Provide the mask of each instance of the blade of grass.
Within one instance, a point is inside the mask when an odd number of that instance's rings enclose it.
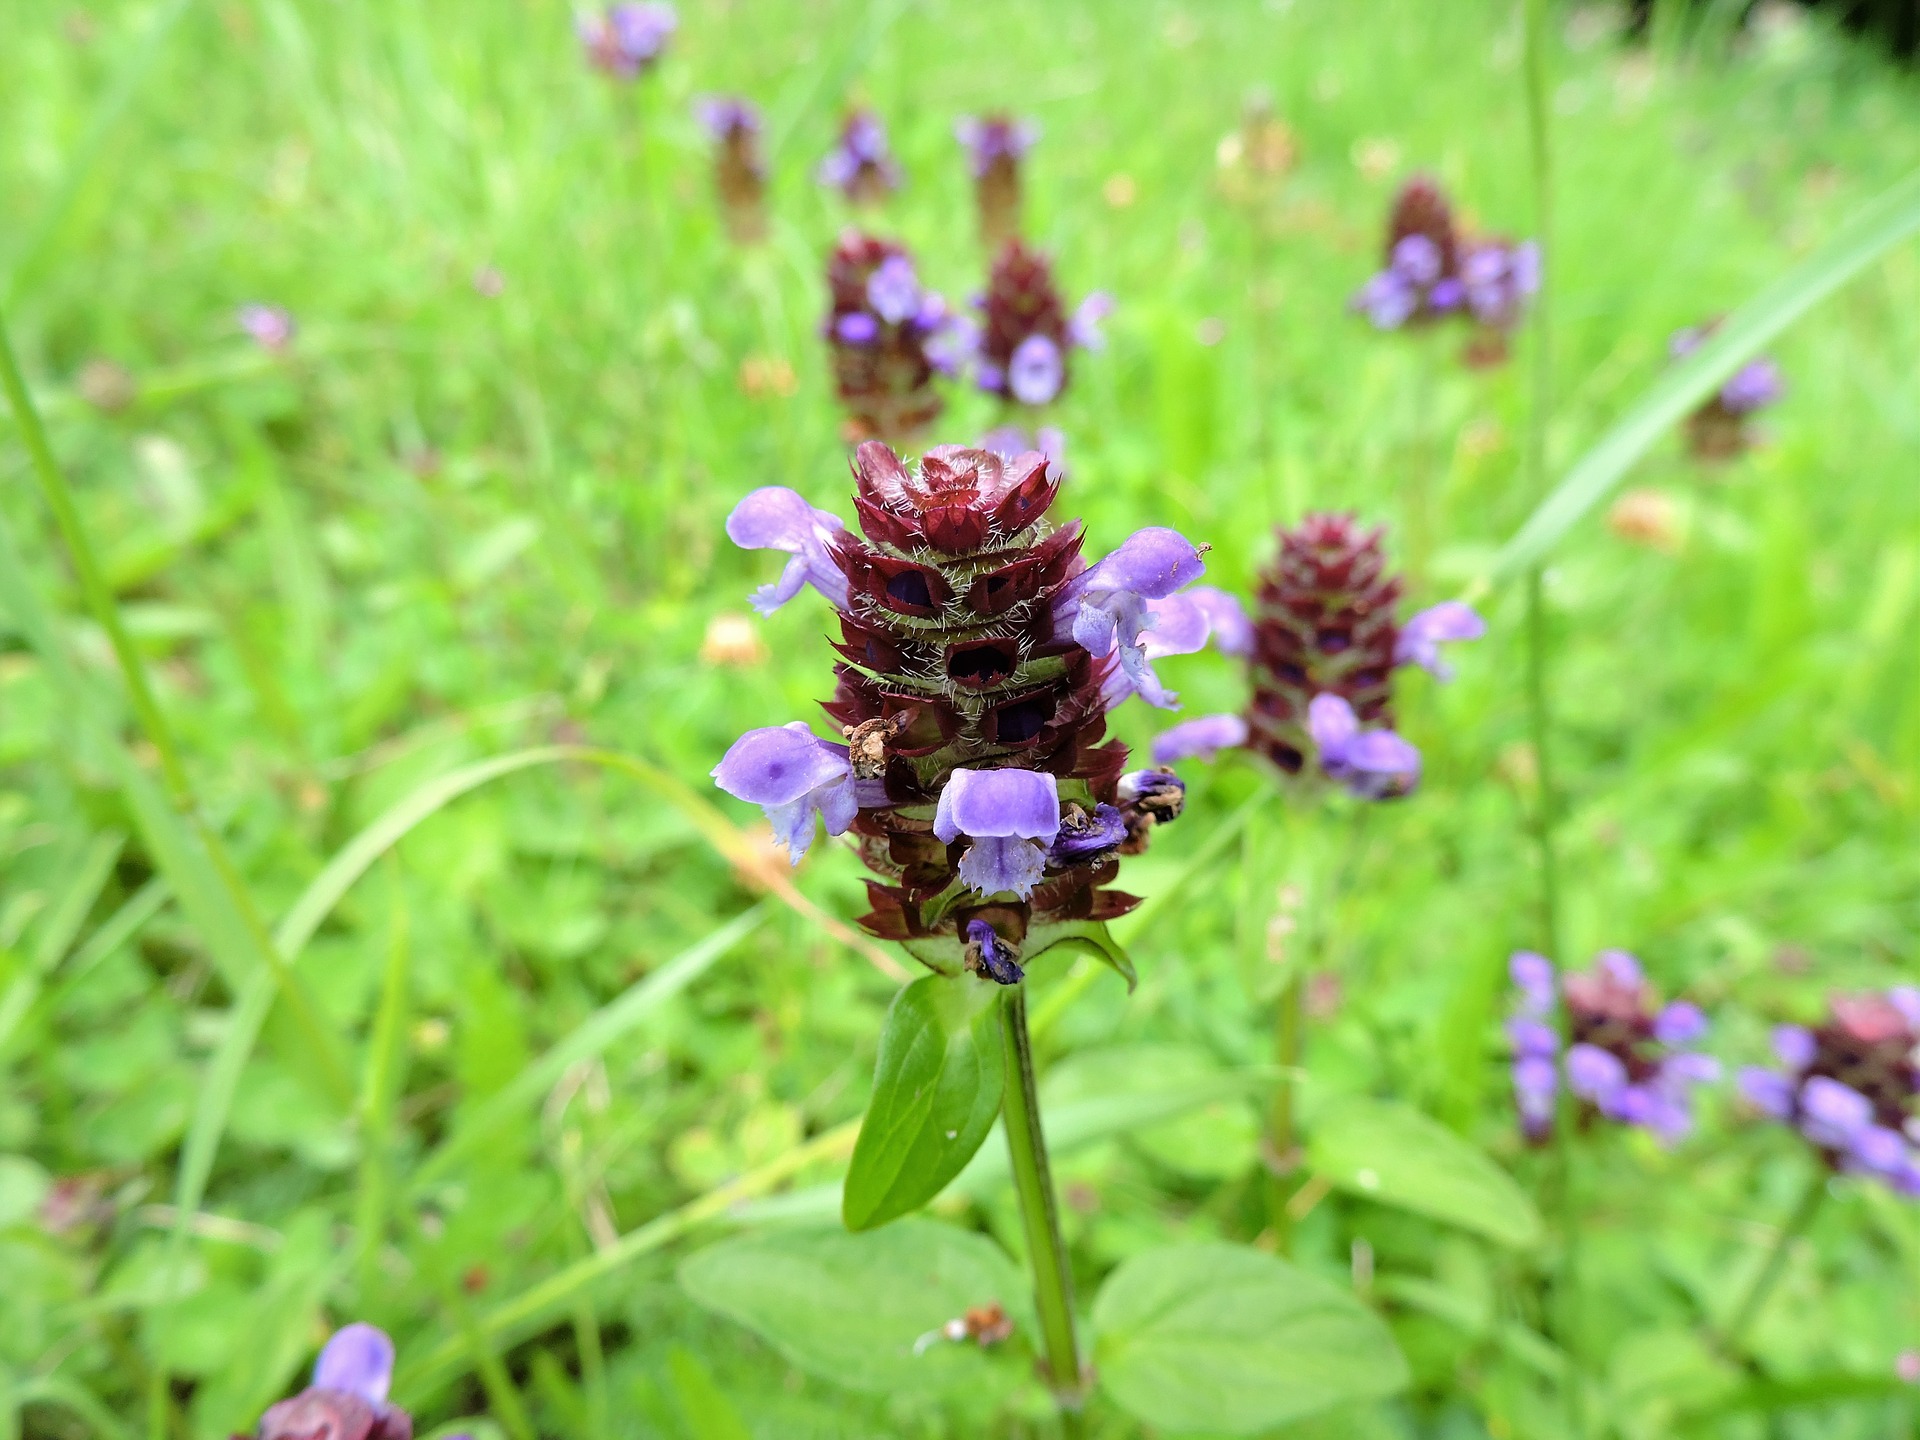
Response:
[[[117,123],[137,97],[159,57],[172,30],[191,5],[193,0],[172,0],[155,14],[142,35],[132,43],[69,159],[45,209],[0,279],[0,309],[9,309],[60,232]]]
[[[1494,558],[1485,576],[1473,587],[1476,593],[1542,562],[1574,526],[1604,500],[1632,467],[1659,439],[1787,327],[1890,250],[1920,230],[1920,170],[1894,185],[1803,262],[1786,271],[1741,307],[1697,350],[1658,378],[1632,407],[1577,461]]]
[[[393,875],[389,942],[380,995],[362,1073],[360,1111],[362,1151],[355,1212],[355,1257],[362,1306],[369,1304],[378,1286],[378,1255],[386,1235],[392,1176],[393,1112],[404,1083],[407,1057],[404,1035],[409,1003],[409,955],[408,914],[396,864]]]
[[[126,1440],[130,1432],[119,1423],[108,1408],[89,1390],[77,1382],[57,1375],[48,1375],[21,1382],[14,1395],[21,1406],[29,1404],[57,1405],[82,1421],[94,1433],[112,1440]]]
[[[53,1003],[82,981],[101,963],[140,931],[172,899],[172,889],[164,875],[155,875],[121,905],[75,952],[54,992]]]
[[[0,1055],[4,1052],[12,1033],[39,996],[47,978],[64,957],[107,882],[125,841],[123,836],[110,833],[96,836],[75,868],[69,882],[45,920],[25,971],[16,977],[0,1001]]]
[[[635,1028],[767,921],[769,915],[764,901],[740,915],[656,969],[600,1009],[475,1109],[417,1169],[407,1184],[413,1194],[440,1178],[454,1161],[522,1108],[544,1096],[570,1067],[604,1052],[612,1043]]]

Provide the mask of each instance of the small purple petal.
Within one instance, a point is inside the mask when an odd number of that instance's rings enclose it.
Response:
[[[880,331],[880,321],[876,316],[865,311],[851,311],[840,316],[834,323],[834,335],[843,342],[859,346],[869,345],[878,338]]]
[[[1445,312],[1458,309],[1466,300],[1466,290],[1461,281],[1453,277],[1445,277],[1438,281],[1432,288],[1427,297],[1428,303],[1433,310]]]
[[[1774,1052],[1781,1062],[1791,1070],[1801,1071],[1811,1064],[1817,1052],[1817,1042],[1811,1031],[1799,1025],[1782,1025],[1774,1028],[1771,1039]]]
[[[316,1361],[312,1380],[314,1387],[353,1393],[376,1407],[384,1406],[390,1387],[395,1357],[394,1344],[384,1332],[369,1324],[352,1323],[335,1332],[326,1343]]]
[[[1210,761],[1220,750],[1243,747],[1248,739],[1248,727],[1241,715],[1219,714],[1197,718],[1175,726],[1155,737],[1151,751],[1155,764],[1166,765],[1182,759],[1193,758]]]
[[[1210,626],[1212,642],[1223,654],[1239,657],[1251,654],[1254,642],[1254,629],[1251,621],[1237,599],[1224,591],[1208,586],[1197,586],[1183,592],[1205,615]]]
[[[1032,841],[1015,837],[986,837],[974,840],[962,857],[956,872],[962,883],[984,896],[1009,892],[1024,900],[1042,878],[1048,853]]]
[[[1695,1052],[1678,1052],[1667,1057],[1661,1064],[1659,1075],[1662,1083],[1680,1089],[1690,1086],[1716,1082],[1721,1074],[1720,1062],[1713,1057]]]
[[[1414,614],[1400,629],[1395,646],[1395,664],[1416,664],[1428,670],[1441,680],[1451,679],[1453,671],[1440,659],[1439,644],[1479,639],[1486,633],[1485,621],[1471,607],[1460,601],[1445,601]]]
[[[787,847],[796,866],[811,845],[815,833],[814,816],[821,815],[831,836],[843,833],[851,825],[859,806],[859,791],[852,777],[847,747],[820,739],[802,722],[755,729],[738,738],[710,774],[720,788],[735,797],[761,806],[781,843]]]
[[[1076,597],[1093,592],[1131,592],[1145,599],[1161,599],[1199,578],[1205,571],[1198,549],[1177,531],[1167,527],[1147,527],[1132,533],[1120,547],[1072,581],[1066,590]]]
[[[982,359],[976,366],[975,374],[977,387],[988,393],[999,394],[1004,392],[1006,384],[1006,372],[1001,367]]]
[[[1898,1132],[1879,1125],[1871,1125],[1854,1136],[1847,1152],[1851,1160],[1865,1170],[1888,1177],[1899,1176],[1909,1164],[1909,1149],[1903,1136]]]
[[[1575,1044],[1566,1051],[1565,1062],[1569,1086],[1573,1093],[1591,1101],[1601,1102],[1625,1085],[1627,1080],[1625,1067],[1619,1058],[1610,1052],[1589,1044]]]
[[[1069,320],[1069,340],[1077,347],[1090,351],[1098,351],[1104,348],[1105,338],[1101,326],[1116,308],[1114,298],[1106,292],[1096,291],[1084,298]]]
[[[1421,769],[1421,758],[1417,748],[1390,729],[1363,732],[1345,744],[1337,764],[1328,764],[1324,755],[1322,761],[1330,776],[1344,784],[1351,793],[1362,799],[1378,800],[1407,794],[1417,785]]]
[[[768,615],[795,596],[804,585],[810,583],[840,609],[848,605],[848,583],[826,547],[845,527],[831,512],[818,510],[790,488],[769,486],[755,490],[742,499],[726,519],[727,536],[742,549],[777,549],[794,556],[777,582],[753,593],[750,599],[756,610]]]
[[[1556,976],[1553,964],[1547,957],[1532,951],[1517,951],[1509,959],[1509,973],[1513,982],[1523,993],[1524,1010],[1535,1017],[1542,1017],[1553,1011],[1556,995]]]
[[[963,835],[976,840],[985,837],[1013,837],[1051,842],[1060,829],[1057,780],[1051,773],[1015,768],[980,770],[955,769],[939,797],[933,831],[943,843],[951,843]]]
[[[1719,401],[1725,409],[1737,415],[1749,414],[1776,403],[1784,393],[1784,381],[1778,367],[1773,361],[1762,358],[1750,362],[1734,374],[1719,390]]]
[[[1895,986],[1888,991],[1886,997],[1888,1001],[1905,1019],[1910,1028],[1920,1033],[1920,987],[1908,986]]]
[[[249,302],[239,308],[237,322],[242,331],[263,348],[273,352],[284,350],[291,342],[296,332],[296,325],[289,311],[281,307]]]
[[[1343,754],[1346,747],[1359,732],[1358,718],[1350,703],[1338,694],[1323,692],[1314,696],[1309,705],[1308,732],[1324,760],[1331,754]]]
[[[912,264],[905,256],[895,254],[883,260],[869,277],[866,289],[868,303],[881,320],[889,324],[898,324],[917,313],[921,304],[921,288]]]
[[[1629,952],[1617,949],[1601,950],[1596,957],[1596,966],[1612,984],[1624,989],[1635,989],[1644,984],[1644,974],[1639,961]]]
[[[1559,1052],[1559,1036],[1553,1028],[1539,1020],[1517,1015],[1507,1021],[1506,1032],[1517,1056],[1552,1059]]]
[[[1413,285],[1423,287],[1432,285],[1441,275],[1442,255],[1438,246],[1430,237],[1420,234],[1408,234],[1396,243],[1391,254],[1390,265],[1393,270]]]
[[[1051,846],[1050,858],[1057,863],[1083,860],[1112,851],[1127,838],[1126,820],[1115,806],[1102,803],[1090,814],[1083,811],[1077,819],[1071,818],[1062,821],[1059,833]]]
[[[1392,330],[1400,328],[1419,309],[1419,294],[1401,275],[1391,271],[1382,271],[1371,278],[1353,299],[1352,306],[1364,313],[1377,330]]]
[[[1825,1076],[1813,1076],[1801,1087],[1799,1099],[1800,1127],[1803,1134],[1816,1144],[1833,1149],[1846,1149],[1859,1134],[1873,1124],[1873,1106],[1867,1097],[1847,1085]]]
[[[1059,348],[1053,340],[1043,335],[1030,335],[1018,345],[1011,356],[1006,375],[1007,390],[1021,403],[1032,406],[1046,405],[1057,397],[1065,379],[1064,361]]]
[[[1788,1120],[1792,1115],[1796,1090],[1793,1078],[1776,1071],[1760,1067],[1744,1067],[1737,1075],[1737,1085],[1742,1097],[1761,1112],[1779,1120]]]
[[[1672,1046],[1689,1045],[1704,1037],[1708,1028],[1706,1018],[1697,1006],[1685,1001],[1674,1001],[1660,1011],[1654,1021],[1654,1035],[1661,1043]]]

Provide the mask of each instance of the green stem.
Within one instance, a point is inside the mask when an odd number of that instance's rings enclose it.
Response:
[[[1058,1209],[1043,1135],[1027,1020],[1025,985],[1008,987],[1001,1009],[1008,1078],[1002,1112],[1035,1287],[1035,1298],[1051,1387],[1060,1410],[1063,1431],[1069,1438],[1081,1435],[1085,1389],[1075,1332],[1070,1265],[1059,1225]]]
[[[1278,1071],[1271,1103],[1267,1148],[1270,1183],[1269,1221],[1280,1254],[1291,1254],[1292,1218],[1288,1208],[1292,1178],[1299,1170],[1295,1075],[1301,1057],[1303,1020],[1303,992],[1305,956],[1288,979],[1278,1001],[1276,1018],[1275,1061]]]
[[[1778,1236],[1762,1267],[1722,1334],[1722,1348],[1730,1354],[1736,1353],[1783,1272],[1790,1248],[1806,1232],[1821,1209],[1828,1190],[1828,1175],[1823,1171],[1816,1174],[1787,1223]]]
[[[78,512],[73,493],[57,461],[17,363],[7,325],[0,316],[0,384],[13,411],[45,499],[60,532],[89,612],[106,634],[121,671],[137,721],[157,756],[164,789],[173,808],[191,826],[264,963],[275,975],[285,999],[333,1094],[344,1106],[353,1103],[353,1088],[332,1034],[278,952],[223,843],[198,804],[174,736],[152,690],[144,665],[124,624]]]

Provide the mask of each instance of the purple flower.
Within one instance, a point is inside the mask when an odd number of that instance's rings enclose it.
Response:
[[[297,326],[289,311],[281,307],[257,303],[249,303],[240,307],[236,317],[239,328],[262,348],[275,353],[283,351],[290,345],[297,331]]]
[[[1542,1018],[1552,1013],[1556,999],[1556,978],[1553,964],[1547,957],[1531,951],[1518,951],[1511,956],[1509,964],[1510,977],[1522,993],[1524,1013],[1536,1018]]]
[[[1894,1178],[1903,1174],[1910,1163],[1910,1152],[1905,1138],[1897,1131],[1876,1124],[1867,1126],[1854,1135],[1848,1153],[1853,1163],[1863,1170],[1885,1177]]]
[[[838,317],[833,326],[833,333],[839,339],[849,344],[859,346],[871,345],[880,335],[880,321],[873,315],[865,311],[852,311]]]
[[[1610,1052],[1590,1044],[1581,1043],[1570,1046],[1565,1057],[1569,1086],[1574,1094],[1604,1107],[1611,1098],[1627,1084],[1627,1071],[1622,1061]]]
[[[1489,239],[1472,246],[1461,263],[1461,278],[1467,303],[1474,317],[1483,324],[1506,329],[1516,323],[1526,300],[1539,289],[1539,254],[1537,245],[1529,241],[1516,245]]]
[[[1704,1037],[1708,1028],[1705,1017],[1698,1007],[1688,1002],[1676,1001],[1666,1006],[1654,1019],[1654,1037],[1662,1043],[1671,1046],[1680,1046],[1693,1043]]]
[[[742,549],[777,549],[792,555],[778,580],[751,593],[750,602],[759,614],[770,614],[798,594],[803,585],[811,584],[840,610],[848,606],[848,591],[846,579],[827,548],[844,530],[844,524],[832,513],[816,509],[794,490],[769,485],[751,492],[738,503],[726,521],[726,535]]]
[[[395,1350],[391,1339],[382,1331],[372,1325],[356,1322],[339,1329],[326,1343],[316,1361],[312,1378],[313,1386],[356,1394],[375,1406],[384,1405],[389,1392],[395,1359]]]
[[[1196,586],[1184,592],[1188,599],[1201,610],[1207,619],[1215,647],[1224,654],[1237,657],[1251,655],[1254,645],[1254,626],[1236,597],[1214,587]]]
[[[1317,748],[1321,766],[1328,777],[1344,785],[1356,797],[1373,801],[1408,794],[1418,782],[1421,764],[1418,749],[1389,729],[1362,731],[1351,703],[1335,693],[1321,692],[1309,703],[1308,730]]]
[[[749,731],[734,742],[710,775],[720,788],[735,797],[762,806],[777,841],[787,847],[796,866],[813,842],[815,815],[824,819],[829,836],[842,834],[850,827],[859,809],[859,794],[846,746],[821,740],[801,721],[782,726],[768,726]]]
[[[1906,1021],[1910,1028],[1920,1032],[1920,987],[1910,986],[1895,986],[1886,993],[1887,1001]]]
[[[948,845],[964,836],[972,842],[958,866],[959,879],[985,897],[1008,891],[1025,900],[1042,876],[1049,847],[1061,828],[1057,782],[1051,773],[1020,769],[981,770],[955,769],[938,797],[933,834]]]
[[[621,79],[632,79],[657,62],[678,25],[677,15],[671,5],[660,3],[621,3],[612,5],[600,16],[583,16],[577,23],[577,31],[593,65]]]
[[[1792,1077],[1777,1071],[1760,1067],[1745,1067],[1737,1075],[1737,1085],[1743,1097],[1758,1110],[1775,1119],[1786,1121],[1792,1117],[1797,1085]]]
[[[1723,384],[1718,394],[1721,405],[1735,415],[1749,414],[1777,403],[1784,393],[1784,382],[1778,366],[1770,359],[1760,358],[1746,364]]]
[[[1506,1032],[1516,1055],[1549,1058],[1555,1057],[1559,1050],[1559,1036],[1551,1026],[1540,1020],[1521,1015],[1508,1019]]]
[[[986,920],[972,917],[967,923],[964,932],[968,968],[984,974],[998,984],[1007,985],[1019,983],[1025,975],[1013,951]]]
[[[860,202],[877,199],[886,192],[898,188],[901,178],[899,167],[890,152],[885,129],[878,117],[867,111],[857,111],[846,117],[837,143],[820,164],[816,175],[821,183],[840,190],[851,200]]]
[[[1354,298],[1353,307],[1364,313],[1375,328],[1384,331],[1398,329],[1412,317],[1420,307],[1420,295],[1413,285],[1397,272],[1389,270],[1374,274]]]
[[[1817,1075],[1807,1079],[1801,1087],[1798,1099],[1800,1131],[1813,1143],[1827,1149],[1847,1152],[1857,1136],[1874,1122],[1873,1104],[1856,1090],[1830,1077]]]
[[[1452,678],[1453,671],[1440,657],[1439,644],[1480,639],[1486,632],[1485,622],[1469,605],[1459,601],[1445,601],[1417,612],[1402,625],[1396,638],[1395,664],[1418,664],[1443,681]],[[1411,235],[1408,240],[1425,238]]]
[[[1181,723],[1158,735],[1153,741],[1151,753],[1156,764],[1167,765],[1188,757],[1210,762],[1219,750],[1243,747],[1248,739],[1248,727],[1244,718],[1234,714],[1216,714]]]
[[[977,355],[982,331],[977,322],[964,315],[948,314],[938,331],[928,339],[924,347],[925,356],[937,371],[950,377],[958,377]]]
[[[1088,294],[1075,309],[1069,320],[1068,330],[1070,342],[1079,348],[1097,352],[1105,347],[1105,336],[1101,326],[1114,311],[1116,302],[1110,293],[1095,291]]]
[[[1125,818],[1115,806],[1101,803],[1091,813],[1074,806],[1061,821],[1059,831],[1050,849],[1049,859],[1056,864],[1092,859],[1114,851],[1127,837]]]
[[[954,126],[955,138],[968,149],[971,173],[976,180],[983,177],[996,160],[1003,158],[1018,161],[1028,152],[1039,137],[1039,127],[1032,122],[1001,117],[962,117]]]
[[[1596,957],[1596,967],[1611,984],[1623,990],[1636,990],[1644,984],[1644,973],[1639,961],[1629,952],[1618,949],[1607,949],[1599,952]]]
[[[1526,1132],[1536,1139],[1544,1136],[1551,1123],[1558,1086],[1558,1070],[1552,1059],[1536,1056],[1521,1056],[1515,1060],[1512,1069],[1516,1102]]]
[[[695,100],[693,110],[696,119],[714,142],[724,142],[738,132],[759,133],[763,126],[758,108],[743,98],[731,96],[703,96]]]
[[[912,263],[905,255],[895,254],[883,260],[868,279],[866,292],[869,305],[882,321],[888,324],[898,324],[917,314],[921,308],[922,292]]]
[[[1771,1034],[1772,1048],[1782,1064],[1793,1070],[1804,1070],[1811,1064],[1817,1052],[1817,1042],[1813,1033],[1804,1027],[1796,1025],[1775,1026]]]
[[[1393,247],[1390,264],[1391,271],[1415,286],[1429,287],[1442,277],[1443,257],[1439,246],[1428,236],[1416,233],[1403,236]]]
[[[1015,399],[1025,405],[1038,406],[1050,403],[1059,393],[1065,377],[1064,363],[1059,347],[1046,335],[1034,334],[1027,337],[1013,351],[1006,373],[1006,386]]]
[[[1151,667],[1140,638],[1152,622],[1148,602],[1164,599],[1205,573],[1199,550],[1176,531],[1165,527],[1149,527],[1135,532],[1118,549],[1062,587],[1054,609],[1056,639],[1071,638],[1096,658],[1118,652],[1119,668],[1126,678],[1129,693],[1136,693],[1156,707],[1169,708],[1176,698],[1162,686]]]

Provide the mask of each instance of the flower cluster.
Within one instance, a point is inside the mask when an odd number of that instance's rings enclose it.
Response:
[[[990,250],[1018,233],[1021,202],[1020,163],[1039,137],[1038,125],[1000,113],[982,117],[963,117],[955,126],[956,138],[966,147],[974,183],[982,240]]]
[[[1040,407],[1052,403],[1065,389],[1069,378],[1068,359],[1071,349],[1099,350],[1105,342],[1099,326],[1113,308],[1112,298],[1101,291],[1089,295],[1069,314],[1046,255],[1016,239],[1009,239],[994,260],[986,293],[976,303],[983,314],[976,346],[976,381],[982,390],[1028,407]]]
[[[766,165],[761,149],[762,123],[758,109],[750,102],[738,97],[710,96],[696,102],[695,115],[714,143],[714,180],[730,236],[738,243],[753,243],[765,237],[767,226],[765,203]]]
[[[1456,224],[1451,204],[1435,181],[1418,175],[1402,186],[1390,213],[1384,265],[1354,297],[1353,305],[1381,330],[1423,325],[1458,316],[1477,327],[1468,347],[1468,359],[1483,363],[1506,355],[1506,335],[1520,322],[1527,299],[1539,288],[1539,252],[1535,243],[1465,235]]]
[[[662,3],[618,3],[608,6],[602,14],[582,16],[577,23],[577,32],[591,64],[611,76],[632,81],[657,64],[679,23],[673,6]]]
[[[1920,1196],[1920,1119],[1912,1107],[1920,1086],[1920,988],[1901,986],[1882,994],[1834,997],[1825,1023],[1813,1028],[1784,1024],[1773,1031],[1773,1047],[1781,1068],[1746,1068],[1738,1078],[1744,1098],[1764,1113],[1790,1125],[1814,1146],[1833,1170],[1876,1177],[1903,1195]]]
[[[1690,415],[1687,423],[1689,447],[1696,458],[1713,462],[1735,458],[1754,444],[1751,416],[1781,400],[1786,386],[1777,364],[1768,357],[1759,357],[1744,365]],[[1677,331],[1669,340],[1669,354],[1677,360],[1693,353],[1718,328],[1719,320]]]
[[[1131,909],[1135,899],[1110,889],[1120,854],[1142,849],[1153,825],[1178,815],[1184,788],[1171,774],[1125,771],[1127,748],[1104,738],[1107,712],[1134,694],[1168,705],[1145,642],[1162,609],[1191,603],[1183,590],[1204,572],[1200,550],[1169,528],[1141,529],[1095,565],[1082,559],[1083,528],[1046,519],[1060,484],[1038,451],[1011,457],[955,446],[936,446],[913,468],[883,444],[866,442],[855,453],[857,535],[788,489],[766,488],[747,496],[728,519],[728,535],[744,547],[784,549],[792,557],[781,580],[753,598],[764,613],[811,583],[838,611],[837,693],[825,706],[844,742],[820,739],[803,722],[751,730],[734,744],[712,773],[722,790],[761,806],[796,861],[812,841],[816,815],[832,836],[851,831],[873,879],[864,926],[947,974],[964,968],[1006,984],[1022,978],[1022,958]]]
[[[1392,684],[1397,667],[1416,663],[1444,680],[1452,674],[1438,653],[1441,643],[1479,638],[1485,625],[1473,609],[1458,601],[1443,602],[1414,614],[1403,625],[1395,619],[1403,582],[1387,570],[1380,529],[1363,530],[1351,515],[1313,514],[1279,533],[1279,554],[1260,580],[1254,617],[1249,622],[1229,596],[1217,596],[1206,622],[1221,635],[1220,649],[1248,656],[1254,689],[1247,714],[1206,716],[1174,727],[1156,739],[1153,755],[1163,765],[1187,757],[1209,758],[1223,748],[1255,749],[1287,775],[1300,775],[1312,758],[1321,774],[1363,799],[1387,799],[1411,792],[1421,772],[1418,750],[1392,729]]]
[[[816,171],[819,182],[840,191],[847,199],[857,204],[876,203],[901,186],[903,175],[891,152],[884,124],[869,110],[855,110],[846,115],[837,142]]]
[[[843,234],[829,260],[827,279],[831,303],[824,330],[831,350],[837,394],[847,412],[850,438],[906,441],[937,418],[944,403],[933,387],[936,373],[954,374],[961,365],[964,341],[944,300],[921,285],[911,258],[901,245],[852,231]]]
[[[1519,1008],[1506,1027],[1514,1050],[1513,1075],[1517,1106],[1526,1135],[1538,1143],[1551,1132],[1561,1068],[1560,1035],[1554,1023],[1559,1001],[1565,1002],[1570,1040],[1563,1061],[1570,1092],[1581,1102],[1583,1118],[1595,1116],[1643,1128],[1672,1145],[1692,1129],[1691,1091],[1719,1077],[1719,1063],[1696,1048],[1708,1030],[1704,1015],[1690,1002],[1676,1001],[1658,1008],[1637,960],[1625,951],[1601,951],[1591,970],[1557,977],[1552,962],[1537,953],[1519,952],[1512,957],[1509,970],[1520,995]]]
[[[345,1326],[328,1340],[315,1364],[310,1385],[299,1394],[270,1407],[262,1417],[255,1440],[411,1440],[413,1428],[409,1414],[387,1400],[396,1355],[390,1337],[372,1325],[357,1323]]]

